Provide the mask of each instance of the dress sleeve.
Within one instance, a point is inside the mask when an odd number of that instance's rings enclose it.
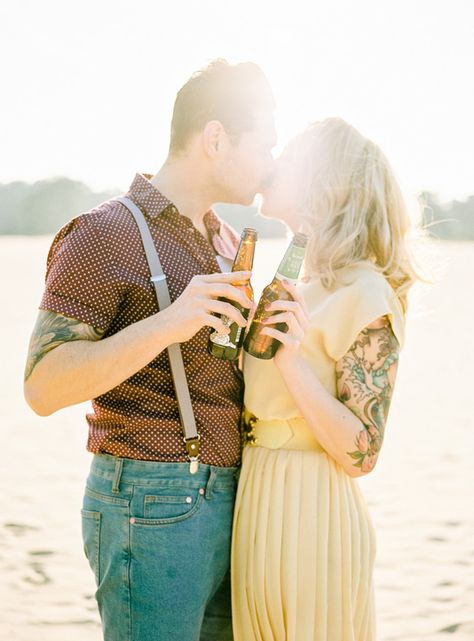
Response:
[[[53,311],[88,324],[99,329],[106,330],[115,316],[121,300],[121,287],[116,274],[107,236],[90,214],[83,214],[64,226],[58,233],[53,241],[48,255],[45,288],[39,307],[41,309]]]
[[[402,347],[405,333],[405,318],[401,304],[390,285],[381,274],[375,273],[358,279],[350,285],[339,288],[332,296],[328,297],[327,307],[324,311],[326,318],[324,325],[324,342],[327,353],[333,360],[338,361],[346,354],[362,330],[378,318],[387,315],[390,321],[395,336]]]

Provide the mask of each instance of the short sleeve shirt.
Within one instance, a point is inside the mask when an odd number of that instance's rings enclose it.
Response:
[[[301,352],[317,377],[332,396],[337,397],[336,374],[336,363],[347,353],[361,331],[379,317],[388,316],[395,336],[402,347],[404,340],[405,316],[400,302],[387,280],[370,261],[341,269],[338,274],[338,285],[330,292],[317,279],[298,285],[304,298],[309,312],[309,327],[301,346]],[[300,411],[288,389],[280,372],[272,360],[262,360],[245,353],[244,358],[245,397],[244,402],[247,410],[262,420],[287,420],[300,416]]]
[[[159,311],[139,231],[129,211],[117,201],[111,200],[73,219],[58,232],[49,251],[45,287],[40,307],[86,323],[105,332],[102,340]],[[92,400],[92,411],[87,414],[89,429],[87,449],[95,453],[106,453],[127,458],[171,462],[185,462],[187,458],[167,350],[164,350],[144,368],[108,392]],[[175,206],[153,186],[147,175],[137,174],[127,194],[145,215],[166,276],[172,302],[182,293],[194,275],[221,272],[221,265],[232,263],[240,240],[235,231],[210,210],[203,218],[211,243],[195,228],[190,219],[180,214]],[[206,352],[210,329],[204,326],[192,339],[180,345],[198,431],[201,439],[201,462],[218,466],[233,466],[240,461],[240,441],[239,426],[243,389],[242,377],[235,363],[218,359]]]

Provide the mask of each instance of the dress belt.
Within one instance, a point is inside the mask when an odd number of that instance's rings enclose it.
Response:
[[[287,420],[274,419],[270,420],[255,419],[251,421],[251,428],[247,432],[247,445],[272,449],[304,450],[321,452],[325,451],[317,441],[308,424],[302,417],[295,417]],[[245,413],[247,420],[249,416],[247,410]]]

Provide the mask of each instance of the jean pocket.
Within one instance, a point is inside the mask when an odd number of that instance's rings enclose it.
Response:
[[[141,501],[135,502],[135,506],[141,504],[142,509],[140,514],[133,517],[132,523],[140,525],[164,525],[183,521],[189,518],[198,512],[204,497],[204,490],[195,488],[191,489],[183,487],[179,489],[175,488],[170,493],[170,488],[165,488],[161,491],[155,489],[152,494],[149,488]]]
[[[94,574],[97,586],[99,585],[100,577],[100,539],[101,517],[101,512],[91,511],[81,509],[82,525],[82,535],[85,555]]]

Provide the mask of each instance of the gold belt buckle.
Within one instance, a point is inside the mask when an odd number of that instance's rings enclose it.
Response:
[[[250,413],[246,416],[242,412],[241,423],[242,446],[252,445],[256,445],[258,441],[255,436],[254,429],[255,424],[258,420],[256,416]]]

